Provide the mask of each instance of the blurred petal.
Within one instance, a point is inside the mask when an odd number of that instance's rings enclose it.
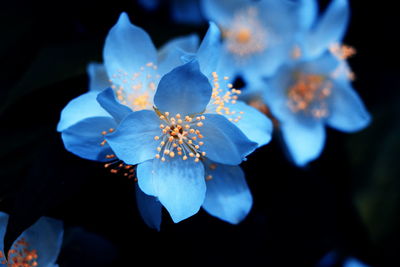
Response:
[[[158,56],[158,72],[161,76],[170,71],[174,68],[178,66],[183,65],[184,63],[181,58],[186,53],[195,53],[198,47],[199,39],[195,33],[190,35],[176,38],[170,41],[160,48]]]
[[[173,115],[178,113],[182,115],[196,114],[204,111],[210,99],[212,90],[211,86],[207,78],[200,72],[198,61],[192,61],[182,66],[176,68],[166,75],[161,79],[154,98],[154,102],[157,108],[162,112],[169,112]]]
[[[331,44],[336,43],[341,43],[342,40],[348,25],[350,13],[349,7],[348,0],[332,0],[330,4],[325,12],[318,22],[314,29],[310,33],[307,39],[305,44],[306,48],[306,53],[310,56],[315,56],[319,55],[328,49]]]
[[[98,92],[92,91],[93,92],[88,92],[70,101],[67,105],[61,112],[61,117],[59,122],[57,126],[57,131],[61,132],[72,125],[78,122],[87,118],[104,116],[105,117],[111,117],[99,104],[96,99]]]
[[[106,136],[107,141],[119,159],[123,160],[125,163],[135,165],[150,159],[154,158],[157,152],[156,148],[160,142],[154,140],[155,136],[160,135],[161,132],[159,128],[160,121],[154,111],[146,110],[140,110],[142,111],[133,112],[126,117],[120,124],[114,133]]]
[[[214,22],[210,22],[208,30],[206,34],[201,43],[196,55],[198,59],[202,73],[209,78],[212,72],[216,71],[218,63],[221,46],[221,39],[220,41],[221,35],[220,31]]]
[[[299,21],[301,26],[301,29],[306,30],[310,29],[313,24],[314,24],[317,18],[318,12],[318,4],[317,0],[299,0],[297,1],[300,7],[299,10],[300,17]]]
[[[160,0],[138,0],[139,4],[146,9],[152,11],[156,9],[160,4]]]
[[[241,111],[243,113],[240,120],[234,123],[250,140],[257,143],[259,147],[264,145],[268,143],[271,139],[271,135],[273,128],[272,122],[267,116],[260,112],[256,109],[238,100],[235,104],[225,105],[230,107],[230,110]],[[225,116],[229,119],[230,116]]]
[[[174,222],[178,222],[191,216],[198,212],[204,200],[206,190],[206,186],[204,176],[204,168],[202,163],[191,160],[183,160],[180,158],[169,158],[164,162],[157,160],[152,160],[152,168],[150,168],[149,161],[137,174],[140,188],[146,193],[146,190],[157,197],[170,214]]]
[[[52,266],[56,261],[58,257],[61,247],[63,238],[63,225],[62,221],[46,217],[41,217],[37,222],[22,233],[19,237],[14,243],[12,247],[14,247],[21,238],[24,238],[27,243],[29,244],[28,249],[31,250],[36,250],[38,256],[37,261],[37,266]]]
[[[89,63],[87,67],[87,72],[89,76],[89,91],[97,91],[99,92],[109,87],[110,85],[109,78],[105,69],[104,65],[100,63]]]
[[[72,153],[82,158],[97,161],[110,161],[105,157],[107,155],[114,154],[107,144],[102,145],[106,137],[101,133],[110,129],[115,129],[117,125],[112,117],[92,117],[83,120],[62,131],[62,138],[65,148]]]
[[[253,201],[252,196],[245,180],[245,177],[243,172],[239,166],[231,166],[219,164],[214,164],[212,168],[206,168],[206,177],[211,174],[212,178],[206,182],[207,189],[206,193],[206,197],[202,207],[210,214],[220,219],[236,225],[245,218],[251,209]]]
[[[369,114],[365,107],[360,98],[348,82],[343,82],[339,83],[335,83],[335,87],[332,89],[330,113],[331,113],[327,119],[327,124],[332,127],[341,131],[348,132],[354,132],[360,130],[364,128],[369,124],[371,119]]]
[[[118,123],[124,118],[132,112],[132,110],[128,107],[118,102],[116,98],[115,99],[115,94],[113,90],[111,88],[107,88],[97,95],[97,100],[103,109],[107,111],[116,121]]]
[[[231,165],[237,165],[243,161],[247,155],[254,151],[257,147],[257,143],[250,141],[242,132],[242,131],[222,115],[214,114],[205,114],[205,118],[203,126],[200,129],[201,134],[205,137],[201,140],[205,143],[201,148],[206,154],[207,157],[216,162]]]
[[[4,239],[7,228],[8,223],[9,215],[5,213],[0,211],[0,252],[2,252],[4,258]],[[1,262],[3,258],[1,256],[0,258],[0,265],[1,267]]]
[[[150,62],[156,63],[157,57],[157,52],[149,36],[145,31],[130,23],[127,13],[121,13],[117,24],[112,28],[108,34],[105,42],[105,46],[103,52],[104,62],[109,78],[121,71],[132,73],[137,72],[140,68]]]
[[[296,165],[300,166],[304,166],[309,162],[317,158],[321,154],[325,141],[325,130],[322,122],[313,121],[310,119],[291,118],[281,122],[281,128],[283,136],[285,142],[289,152]]]
[[[348,258],[343,264],[343,267],[369,267],[369,266],[363,263],[357,259],[352,257]]]
[[[150,196],[146,194],[141,190],[137,184],[135,185],[136,191],[136,199],[138,208],[141,216],[147,226],[153,229],[160,230],[160,228],[162,217],[162,208],[161,204],[157,199],[157,198]]]

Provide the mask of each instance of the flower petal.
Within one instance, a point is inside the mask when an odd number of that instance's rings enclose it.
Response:
[[[114,133],[106,136],[107,141],[119,159],[123,160],[125,163],[135,165],[150,159],[154,158],[157,151],[156,149],[159,143],[158,141],[155,141],[154,137],[161,134],[159,127],[160,121],[154,111],[146,110],[139,111],[130,113],[120,124]]]
[[[311,28],[311,27],[315,22],[317,18],[318,12],[318,2],[315,0],[301,0],[297,1],[300,8],[299,9],[299,21],[302,30],[307,30]]]
[[[4,257],[4,239],[8,223],[9,215],[5,213],[0,211],[0,252],[2,252]],[[3,258],[0,258],[0,265],[1,267],[1,262]]]
[[[61,132],[65,148],[72,153],[82,158],[98,161],[110,161],[105,157],[107,155],[114,154],[107,144],[101,145],[103,144],[105,136],[101,133],[110,129],[115,129],[117,125],[113,119],[109,117],[93,117],[82,120]]]
[[[244,174],[239,166],[231,166],[219,164],[210,164],[211,168],[206,168],[206,178],[209,174],[212,176],[211,180],[207,180],[206,184],[207,188],[206,197],[202,207],[210,214],[220,219],[236,225],[245,218],[251,209],[253,201],[251,193],[246,183]]]
[[[325,130],[322,122],[314,121],[311,119],[308,120],[303,118],[292,117],[294,118],[287,118],[285,121],[281,121],[281,128],[283,136],[285,142],[291,157],[296,165],[300,166],[304,166],[309,162],[317,158],[321,153],[324,146],[325,140]]]
[[[105,46],[103,51],[104,63],[109,77],[112,77],[122,71],[130,73],[136,73],[141,67],[150,62],[156,62],[157,58],[157,52],[149,36],[145,31],[131,23],[126,13],[121,13],[117,24],[112,28],[108,34],[105,42]]]
[[[331,44],[341,42],[348,25],[350,13],[349,7],[348,0],[332,0],[330,4],[327,9],[323,15],[319,20],[317,25],[310,33],[307,39],[305,44],[306,48],[306,53],[310,56],[317,56],[321,54],[328,49]]]
[[[238,101],[234,104],[227,104],[226,106],[230,107],[230,110],[234,110],[242,112],[241,119],[234,123],[250,140],[257,143],[258,147],[262,146],[266,144],[271,140],[271,136],[273,128],[271,120],[265,115],[256,109],[248,105],[241,101]],[[226,116],[229,119],[230,115]]]
[[[149,191],[157,197],[170,214],[175,223],[187,218],[198,212],[205,198],[206,186],[204,176],[204,169],[203,164],[194,162],[193,160],[183,160],[180,158],[169,158],[164,162],[156,159],[152,161],[152,169],[148,164],[137,173],[140,188],[145,192]]]
[[[154,97],[154,102],[157,108],[162,112],[169,112],[173,115],[178,114],[184,115],[200,113],[204,111],[210,99],[212,90],[211,86],[208,80],[200,71],[198,62],[195,60],[176,68],[164,76],[160,81],[158,88]]]
[[[124,118],[132,112],[132,110],[128,107],[120,103],[116,100],[114,91],[110,88],[107,88],[97,95],[97,100],[103,109],[105,110],[110,114],[111,114],[118,124],[123,118]]]
[[[87,72],[89,76],[89,91],[97,91],[99,92],[110,86],[109,78],[108,77],[107,73],[103,64],[99,63],[89,63],[87,67]]]
[[[154,197],[150,196],[146,194],[140,189],[138,185],[135,186],[136,190],[136,199],[138,208],[141,216],[147,226],[153,229],[160,230],[160,228],[162,217],[162,207],[160,202]]]
[[[353,132],[358,131],[364,128],[369,124],[371,119],[369,114],[357,93],[355,92],[350,83],[346,82],[336,82],[335,86],[332,90],[331,100],[330,105],[330,111],[331,113],[327,119],[327,124],[332,127],[345,132]]]
[[[211,78],[211,73],[216,71],[218,63],[219,57],[216,55],[219,55],[221,50],[221,33],[215,23],[211,22],[210,21],[208,30],[201,43],[196,55],[200,66],[201,72],[209,78]]]
[[[79,96],[79,97],[75,98],[69,102],[65,108],[61,112],[61,117],[59,122],[57,126],[57,131],[61,132],[72,125],[78,122],[87,118],[104,116],[105,117],[111,117],[99,104],[96,99],[98,92],[92,91]]]
[[[190,35],[176,38],[170,41],[161,47],[158,54],[158,72],[161,76],[170,71],[174,68],[178,66],[183,65],[184,63],[181,58],[186,53],[192,53],[196,52],[199,42],[199,38],[195,33]]]
[[[203,126],[200,129],[201,134],[204,136],[202,140],[205,144],[201,147],[202,151],[206,152],[206,156],[212,160],[219,163],[231,165],[239,165],[245,157],[257,148],[257,144],[249,140],[242,132],[242,131],[222,115],[214,114],[205,114],[205,118]]]
[[[41,217],[38,221],[22,233],[13,244],[12,247],[14,247],[21,238],[24,238],[29,245],[29,249],[32,250],[32,249],[36,250],[38,256],[37,260],[38,266],[52,266],[56,261],[58,257],[61,247],[63,238],[63,225],[62,221],[46,217]]]

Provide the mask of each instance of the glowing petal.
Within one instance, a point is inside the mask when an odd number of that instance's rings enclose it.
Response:
[[[166,75],[161,79],[154,98],[154,103],[159,110],[163,112],[169,112],[173,115],[178,114],[178,113],[183,115],[200,113],[204,111],[208,103],[211,96],[212,89],[207,78],[199,71],[199,65],[197,61],[192,61],[182,66],[176,68]]]
[[[91,91],[80,96],[70,101],[67,105],[62,111],[60,120],[57,126],[57,131],[61,132],[62,131],[76,123],[87,118],[104,116],[105,117],[111,117],[99,104],[96,99],[98,94],[99,93],[95,91]]]
[[[220,219],[236,225],[245,218],[251,209],[253,201],[252,196],[245,180],[244,174],[239,166],[231,166],[212,163],[214,167],[212,168],[206,168],[206,176],[211,178],[206,182],[207,188],[206,197],[202,207],[210,214]]]
[[[185,161],[179,158],[169,158],[164,162],[157,160],[152,160],[152,170],[149,165],[145,168],[150,171],[141,170],[138,174],[139,185],[144,192],[148,190],[152,192],[160,201],[170,214],[174,222],[178,222],[191,216],[198,212],[205,198],[206,186],[204,178],[204,168],[202,163],[189,160]]]
[[[159,125],[160,121],[154,111],[144,110],[130,113],[121,123],[114,133],[106,136],[107,141],[119,159],[123,160],[127,164],[135,165],[150,159],[154,158],[156,151],[159,142],[155,141],[154,137],[160,134]]]
[[[109,129],[116,129],[116,124],[113,118],[107,117],[92,117],[80,121],[62,132],[62,138],[66,149],[72,153],[80,157],[91,160],[100,161],[108,161],[106,155],[114,154],[105,141],[104,131],[108,134]]]
[[[139,27],[137,27],[130,22],[127,14],[122,12],[117,23],[110,31],[107,36],[103,52],[104,62],[109,78],[122,71],[130,73],[138,71],[140,67],[144,66],[149,62],[156,62],[157,58],[157,54],[156,49],[147,33]]]

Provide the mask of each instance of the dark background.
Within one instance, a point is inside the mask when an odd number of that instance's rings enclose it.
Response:
[[[80,159],[65,150],[56,127],[61,110],[69,101],[87,90],[86,66],[89,61],[102,61],[102,48],[107,32],[116,22],[120,12],[127,11],[132,22],[148,31],[157,47],[173,37],[196,32],[202,37],[208,25],[189,25],[174,23],[171,19],[166,2],[154,12],[144,10],[134,1],[70,1],[51,2],[25,1],[2,3],[0,14],[0,124],[0,210],[11,214],[8,232],[5,241],[6,246],[39,217],[45,215],[65,221],[65,235],[63,247],[58,261],[61,266],[132,266],[140,264],[250,266],[314,266],[328,252],[335,251],[339,262],[349,256],[355,256],[371,266],[400,266],[398,254],[400,231],[400,170],[398,153],[400,146],[400,84],[398,14],[393,1],[351,1],[352,15],[345,43],[357,48],[357,55],[349,61],[356,75],[354,85],[373,117],[373,122],[367,129],[355,134],[345,134],[329,129],[326,146],[320,158],[304,169],[295,168],[287,160],[277,138],[253,154],[242,165],[254,198],[254,205],[249,215],[241,224],[234,226],[219,220],[203,211],[175,225],[165,211],[160,233],[150,229],[141,220],[136,205],[134,191],[135,182],[124,177],[108,173],[100,163]],[[322,8],[329,1],[320,1]]]

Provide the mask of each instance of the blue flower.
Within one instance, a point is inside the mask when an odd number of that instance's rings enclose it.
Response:
[[[57,130],[62,133],[63,142],[67,150],[85,159],[105,162],[110,160],[109,156],[114,153],[104,141],[104,135],[113,131],[121,120],[132,111],[152,108],[152,99],[160,77],[174,67],[182,64],[179,57],[184,53],[180,50],[194,52],[198,45],[198,38],[194,35],[175,39],[163,46],[158,54],[154,46],[146,32],[131,24],[126,13],[122,13],[117,23],[110,31],[106,39],[104,50],[104,64],[89,64],[88,71],[90,82],[88,92],[70,101],[62,111]],[[110,96],[114,97],[114,93],[118,104],[110,104]],[[99,97],[101,104],[97,101]]]
[[[291,49],[297,33],[300,29],[309,26],[302,20],[307,19],[308,5],[310,0],[290,1],[262,0],[264,1],[238,0],[226,1],[220,0],[202,0],[204,13],[208,19],[215,22],[221,27],[223,34],[223,47],[217,72],[224,71],[226,76],[233,77],[238,74],[242,75],[247,83],[252,87],[259,85],[262,81],[262,77],[273,75],[279,66],[289,58]]]
[[[352,87],[351,82],[352,74],[345,59],[353,51],[347,47],[334,46],[343,36],[348,20],[348,5],[346,0],[333,0],[324,15],[303,37],[295,57],[279,69],[276,75],[268,80],[268,86],[264,96],[265,101],[280,124],[280,129],[289,153],[296,164],[302,166],[317,158],[322,151],[325,141],[325,125],[344,132],[354,132],[362,129],[370,123],[370,117],[359,97]]]
[[[5,212],[0,212],[0,266],[23,266],[32,267],[36,266],[53,267],[57,267],[56,261],[60,251],[63,237],[63,222],[47,217],[42,217],[34,224],[27,229],[15,240],[10,249],[7,258],[4,254],[4,238],[6,231],[9,217]]]
[[[232,123],[222,115],[205,112],[212,94],[212,89],[208,80],[200,71],[198,61],[192,61],[176,68],[169,73],[162,77],[154,97],[154,111],[143,110],[130,113],[120,124],[114,133],[106,136],[107,143],[111,146],[116,156],[127,164],[134,165],[138,164],[137,175],[139,186],[145,194],[156,197],[169,212],[174,221],[178,222],[196,213],[204,202],[206,191],[205,172],[204,161],[209,160],[224,165],[238,165],[257,147],[257,143],[252,142]]]

